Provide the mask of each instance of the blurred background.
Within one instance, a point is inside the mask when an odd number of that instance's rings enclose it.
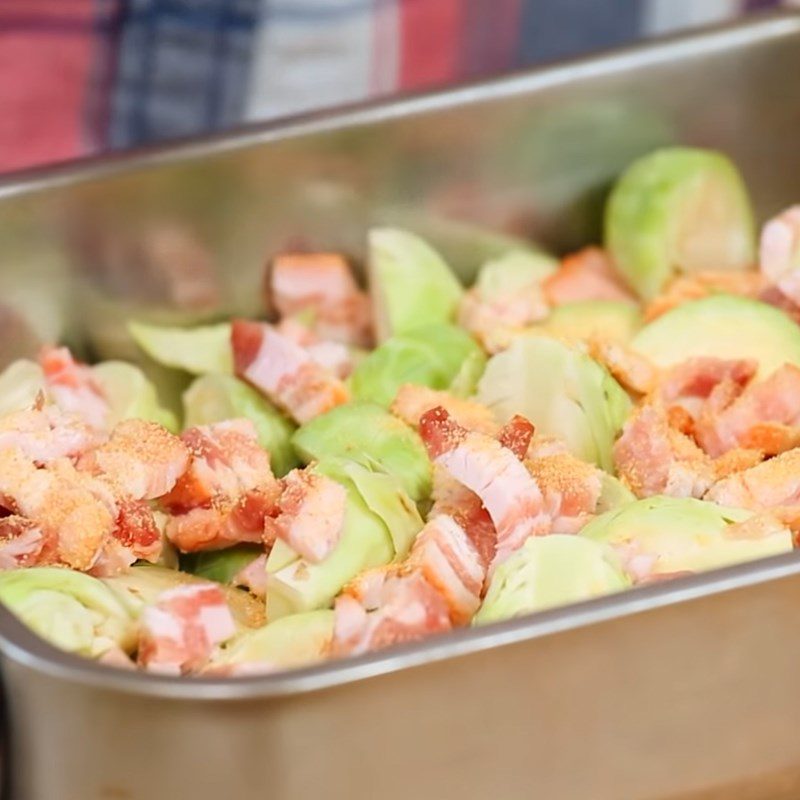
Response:
[[[0,0],[0,173],[191,135],[217,132],[233,126],[371,98],[455,84],[604,49],[644,38],[793,4],[776,0]]]

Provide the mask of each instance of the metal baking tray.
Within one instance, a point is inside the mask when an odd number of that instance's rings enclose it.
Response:
[[[209,800],[213,798],[440,800],[740,798],[800,798],[800,558],[789,555],[659,585],[354,659],[259,678],[182,680],[112,670],[56,652],[0,610],[0,659],[5,702],[4,796],[17,800]],[[784,14],[448,91],[245,129],[230,135],[11,177],[0,184],[0,283],[2,360],[57,334],[97,357],[132,354],[121,323],[127,314],[185,320],[257,309],[254,288],[267,255],[293,243],[342,250],[359,259],[366,226],[377,221],[407,224],[431,236],[467,277],[492,242],[473,225],[531,236],[559,249],[597,238],[600,202],[611,178],[632,158],[662,143],[679,142],[719,147],[741,164],[762,218],[800,197],[800,91],[800,15]],[[160,255],[151,238],[163,229],[178,233],[180,259],[217,277],[212,302],[199,311],[159,288]]]

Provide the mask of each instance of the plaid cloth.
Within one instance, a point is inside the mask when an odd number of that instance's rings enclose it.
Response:
[[[610,47],[645,36],[712,22],[781,5],[777,0],[465,0],[0,0],[0,172],[174,137],[216,131],[240,122],[272,118],[382,95],[451,84]]]

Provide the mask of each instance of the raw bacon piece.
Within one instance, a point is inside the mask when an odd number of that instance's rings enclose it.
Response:
[[[104,544],[110,537],[114,527],[114,517],[105,503],[96,496],[92,488],[87,486],[87,477],[76,471],[71,463],[65,459],[54,463],[52,468],[40,469],[19,450],[2,450],[0,454],[0,505],[16,514],[27,518],[41,528],[46,545],[36,563],[59,563],[84,572],[93,566]]]
[[[425,579],[420,573],[394,574],[387,572],[381,586],[374,591],[373,605],[366,607],[351,595],[343,594],[336,599],[333,644],[332,651],[335,656],[357,655],[401,643],[415,641],[430,635],[451,629],[449,609],[443,597]]]
[[[524,459],[529,449],[534,433],[534,427],[532,423],[524,417],[520,415],[514,415],[503,427],[497,435],[498,442],[504,447],[510,450],[520,460]]]
[[[102,431],[107,428],[110,406],[103,390],[90,367],[76,361],[67,347],[47,347],[42,348],[39,354],[39,363],[43,370],[48,390],[56,404],[63,412],[76,415],[93,429]]]
[[[214,647],[235,635],[235,624],[221,587],[210,583],[176,587],[160,594],[154,604],[145,608],[141,617],[141,627],[138,654],[138,663],[150,671],[176,675],[194,672],[202,668],[213,653]]]
[[[756,299],[760,297],[767,285],[763,276],[754,271],[704,271],[678,277],[657,297],[645,308],[645,321],[649,322],[665,313],[686,302],[702,299],[716,293],[731,294]]]
[[[56,544],[53,536],[45,534],[40,525],[29,519],[14,514],[0,519],[0,570],[5,570],[35,566],[50,563]]]
[[[161,499],[162,505],[174,513],[178,513],[209,504],[216,498],[223,496],[229,499],[237,499],[242,492],[259,489],[270,491],[277,489],[270,465],[269,454],[259,445],[256,428],[249,419],[233,419],[213,424],[189,428],[180,436],[191,457],[188,467],[175,484],[171,491]]]
[[[636,394],[647,394],[653,390],[657,384],[660,376],[660,371],[649,360],[621,344],[602,339],[594,339],[589,342],[589,352],[591,356],[605,366],[612,375],[629,391]]]
[[[503,560],[530,536],[547,532],[550,520],[544,511],[542,494],[534,479],[513,452],[485,434],[468,432],[456,423],[443,408],[438,407],[425,413],[421,419],[420,432],[432,459],[454,478],[478,495],[489,514],[497,531],[497,548],[494,565]]]
[[[40,406],[36,408],[9,413],[0,418],[0,449],[17,449],[41,466],[62,457],[77,458],[100,442],[97,432],[75,415],[62,413],[56,406]]]
[[[696,436],[702,447],[712,456],[718,456],[737,447],[758,449],[768,455],[773,455],[796,446],[800,441],[800,368],[786,363],[761,382],[750,384],[724,408],[714,409],[712,413],[708,413],[698,422]]]
[[[610,257],[602,249],[595,247],[587,247],[564,258],[558,271],[544,280],[543,285],[546,300],[552,307],[567,303],[588,300],[636,300],[614,270]]]
[[[762,231],[759,250],[760,269],[763,275],[796,305],[800,305],[800,204],[789,208],[768,222]]]
[[[270,468],[268,453],[259,446],[255,428],[249,420],[237,419],[188,429],[181,436],[191,455],[190,464],[173,488],[160,502],[175,515],[167,523],[166,533],[171,542],[183,552],[222,548],[239,542],[259,543],[263,540],[264,522],[268,515],[275,513],[280,487]]]
[[[337,378],[321,366],[302,348],[267,324],[236,320],[232,324],[232,343],[236,375],[249,382],[301,424],[328,410],[349,400],[349,391]]]
[[[721,505],[758,510],[780,507],[800,507],[800,448],[790,450],[760,464],[732,475],[718,482],[706,493],[705,498]]]
[[[329,477],[302,470],[294,469],[283,480],[283,489],[278,505],[280,514],[275,518],[266,518],[264,527],[267,543],[279,538],[308,561],[318,563],[331,553],[338,541],[344,525],[347,495],[345,488]]]
[[[534,459],[526,462],[528,469],[534,477],[544,497],[544,505],[553,520],[551,532],[564,533],[577,533],[595,512],[602,488],[599,471],[593,466],[584,462],[570,454],[557,454]]]
[[[338,254],[321,253],[301,254],[279,255],[273,262],[270,274],[270,284],[272,303],[283,318],[310,312],[314,329],[321,337],[358,346],[368,346],[371,342],[371,316],[369,298],[359,288],[346,261]]]
[[[234,585],[243,587],[247,589],[254,595],[262,598],[266,596],[267,586],[267,571],[266,569],[267,557],[266,553],[258,556],[249,564],[238,572],[234,577],[233,581]]]
[[[453,625],[467,624],[479,607],[487,568],[466,532],[452,516],[439,515],[429,521],[418,534],[406,564],[407,569],[420,571],[427,582],[441,594],[448,606]]]
[[[495,556],[497,541],[497,533],[493,522],[478,495],[452,477],[442,466],[434,464],[432,498],[434,502],[428,516],[429,520],[441,514],[452,516],[465,531],[479,555],[483,568],[487,568]]]
[[[189,453],[185,444],[159,424],[139,419],[128,419],[117,424],[108,441],[81,459],[79,467],[94,474],[102,476],[126,495],[135,500],[155,499],[169,492],[189,465]]]
[[[477,288],[472,288],[465,293],[459,305],[458,318],[459,325],[476,337],[489,353],[495,353],[506,348],[516,334],[528,326],[547,317],[550,310],[537,280],[515,292],[487,300]]]
[[[306,350],[313,360],[339,378],[344,379],[350,375],[354,367],[354,361],[350,350],[345,344],[336,341],[323,339],[319,336],[307,325],[294,318],[285,318],[275,325],[275,330],[280,334],[293,341]]]
[[[497,434],[499,426],[491,410],[486,406],[478,402],[457,397],[445,391],[439,391],[427,387],[411,384],[404,384],[399,390],[391,406],[392,413],[414,428],[418,428],[423,414],[438,406],[442,407],[463,428],[493,436]]]
[[[614,447],[614,459],[619,475],[634,493],[639,497],[664,494],[680,497],[701,497],[712,484],[715,477],[711,459],[688,437],[670,426],[665,409],[657,404],[647,403],[636,410],[626,423],[621,436]]]

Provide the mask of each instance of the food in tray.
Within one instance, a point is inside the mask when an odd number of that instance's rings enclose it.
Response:
[[[263,319],[236,319],[184,330],[131,320],[130,335],[158,368],[192,376],[178,418],[141,366],[120,362],[83,363],[57,343],[41,350],[37,361],[17,360],[0,377],[0,600],[33,630],[60,648],[121,667],[175,675],[231,676],[256,674],[374,651],[472,625],[478,626],[651,583],[793,550],[800,512],[800,207],[787,210],[766,224],[757,242],[747,194],[736,169],[722,154],[675,147],[641,158],[620,178],[607,203],[604,247],[589,247],[560,259],[509,238],[506,252],[493,252],[471,287],[463,287],[435,249],[412,232],[381,228],[368,234],[367,290],[361,289],[344,257],[323,253],[281,253],[268,268]]]

